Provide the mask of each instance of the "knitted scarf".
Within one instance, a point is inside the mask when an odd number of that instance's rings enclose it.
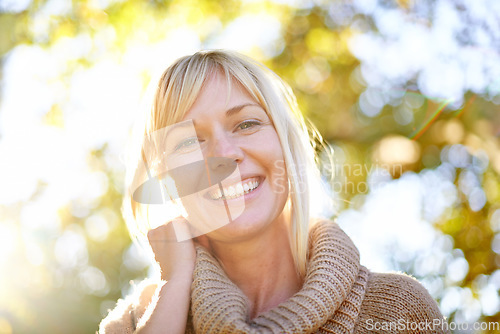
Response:
[[[201,247],[197,248],[197,258],[191,296],[191,314],[194,328],[197,333],[353,333],[364,296],[370,271],[360,265],[358,251],[350,239],[334,222],[320,222],[310,230],[310,253],[305,280],[302,289],[289,299],[276,307],[263,313],[251,320],[249,319],[246,298],[240,289],[228,278],[218,262],[211,254]]]

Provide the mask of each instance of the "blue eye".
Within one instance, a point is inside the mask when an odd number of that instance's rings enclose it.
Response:
[[[188,138],[182,141],[178,144],[175,147],[175,151],[176,151],[189,148],[198,143],[198,139],[195,137],[191,137],[193,138]]]
[[[245,130],[261,124],[259,121],[255,121],[254,120],[250,121],[245,121],[241,123],[236,127],[241,130]]]

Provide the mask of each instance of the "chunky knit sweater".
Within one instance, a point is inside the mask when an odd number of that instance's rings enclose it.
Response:
[[[245,296],[241,291],[227,276],[216,259],[202,247],[197,247],[197,255],[191,291],[191,307],[186,332],[191,333],[447,333],[446,326],[436,303],[422,285],[412,277],[397,273],[386,274],[372,273],[360,264],[358,251],[350,239],[334,222],[321,222],[313,226],[310,235],[310,254],[306,275],[302,289],[289,299],[276,307],[250,320]],[[155,303],[158,284],[149,282],[142,284],[135,294],[119,302],[117,306],[100,324],[100,333],[133,333],[140,318],[147,315],[146,309],[150,303]]]

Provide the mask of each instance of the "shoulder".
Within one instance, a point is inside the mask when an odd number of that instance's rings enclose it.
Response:
[[[309,234],[313,239],[315,235],[322,235],[330,233],[346,235],[344,231],[340,227],[335,220],[331,220],[324,218],[317,217],[315,218],[311,218],[309,222]]]
[[[416,279],[404,273],[372,273],[368,285],[367,295],[364,297],[370,299],[374,302],[381,305],[389,304],[401,311],[406,310],[411,305],[412,307],[421,306],[423,310],[428,306],[432,306],[437,305],[424,286]]]
[[[145,313],[146,309],[153,299],[159,283],[151,280],[146,279],[133,287],[133,292],[125,298],[118,301],[114,309],[109,311],[108,315],[102,320],[99,326],[99,334],[122,333],[133,333],[139,320]]]
[[[369,279],[364,299],[362,305],[359,326],[368,330],[372,330],[385,325],[386,332],[392,332],[392,328],[386,328],[391,326],[400,331],[405,329],[410,332],[412,326],[420,326],[419,329],[424,333],[447,333],[443,328],[445,320],[440,311],[436,302],[422,284],[414,278],[406,274],[400,273],[372,273]]]

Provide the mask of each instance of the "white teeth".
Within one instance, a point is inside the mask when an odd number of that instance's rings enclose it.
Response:
[[[228,199],[238,198],[239,197],[254,190],[254,189],[258,187],[259,183],[258,181],[251,181],[251,180],[243,183],[239,182],[228,187],[224,187],[222,193],[220,188],[215,189],[209,192],[209,196],[214,200],[218,200],[223,198]]]

